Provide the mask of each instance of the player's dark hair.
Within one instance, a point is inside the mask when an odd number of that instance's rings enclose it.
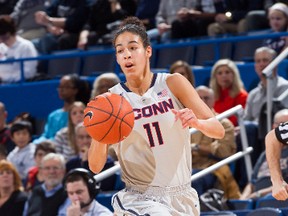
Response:
[[[118,28],[114,35],[113,41],[113,45],[115,48],[115,42],[118,36],[125,32],[129,32],[136,35],[139,35],[142,40],[144,48],[146,48],[151,45],[149,38],[146,32],[146,29],[142,21],[140,20],[136,17],[126,17],[128,18],[124,19],[120,26]]]
[[[27,130],[29,133],[31,137],[32,135],[32,124],[30,122],[26,121],[15,121],[12,125],[10,129],[11,136],[13,136],[14,133],[21,130]]]

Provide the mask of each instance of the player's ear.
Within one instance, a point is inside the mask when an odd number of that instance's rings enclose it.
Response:
[[[146,55],[149,59],[152,55],[152,47],[151,46],[147,46],[146,51]]]

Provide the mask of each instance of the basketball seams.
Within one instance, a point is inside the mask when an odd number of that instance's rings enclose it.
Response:
[[[114,119],[114,120],[109,129],[109,131],[108,129],[104,135],[100,141],[99,139],[100,143],[110,132],[115,124],[115,122],[118,120],[116,119],[120,119],[118,117],[121,110],[122,100],[122,96],[121,99],[120,107],[118,107],[118,112],[116,117],[115,115],[112,113],[114,113],[114,109],[115,109],[112,103],[108,97],[106,97],[108,96],[104,94],[103,96],[105,97],[108,102],[109,103],[110,103],[112,110],[111,115],[114,115]],[[119,134],[120,138],[118,138],[118,143],[121,138],[121,133]]]
[[[96,140],[108,144],[112,144],[117,143],[121,141],[129,135],[133,128],[134,124],[134,114],[133,109],[128,101],[122,95],[110,93],[105,93],[100,95],[93,99],[88,103],[84,113],[92,112],[92,115],[86,115],[91,118],[85,119],[84,124],[87,129],[89,128],[88,133]]]

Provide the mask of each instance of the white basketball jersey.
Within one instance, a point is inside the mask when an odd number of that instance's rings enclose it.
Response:
[[[175,116],[170,109],[180,110],[184,107],[171,92],[166,83],[167,74],[154,74],[150,88],[143,96],[133,93],[122,83],[120,83],[110,89],[110,92],[122,95],[129,101],[133,108],[135,117],[135,122],[134,127],[130,135],[123,141],[112,146],[117,154],[122,170],[122,177],[126,185],[155,186],[162,187],[183,185],[190,182],[191,173],[191,163],[190,136],[188,127],[183,130],[181,120],[175,121]]]

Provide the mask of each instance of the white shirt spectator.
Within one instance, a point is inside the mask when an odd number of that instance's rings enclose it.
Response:
[[[37,57],[37,52],[32,42],[30,42],[30,41],[20,37],[21,36],[16,36],[16,42],[11,46],[13,47],[7,47],[4,43],[0,43],[1,56],[1,60],[15,59],[22,58]],[[11,62],[7,63],[0,63],[0,79],[1,79],[3,83],[11,83],[20,81],[21,77],[21,75],[20,62]],[[37,61],[26,61],[24,64],[24,75],[25,79],[28,79],[34,77],[36,73]]]

